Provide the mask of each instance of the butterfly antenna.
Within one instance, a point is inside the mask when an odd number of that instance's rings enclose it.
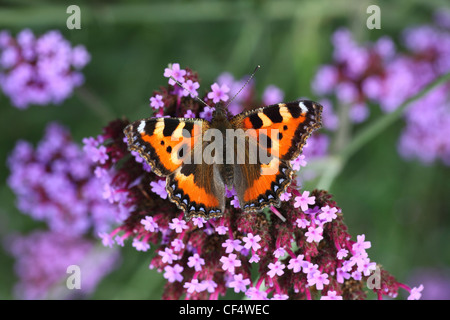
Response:
[[[185,90],[187,91],[191,94],[191,98],[193,95],[193,97],[206,106],[210,108],[212,108],[209,105],[200,98],[199,99],[198,94],[196,95],[190,90],[183,85],[182,83],[177,80],[172,76],[169,77],[174,81],[181,87]]]
[[[241,88],[232,98],[227,104],[225,108],[226,109],[231,103],[239,94],[247,85],[251,80],[254,76],[256,72],[260,68],[260,64],[259,66],[258,64],[254,70],[251,75],[246,82]]]

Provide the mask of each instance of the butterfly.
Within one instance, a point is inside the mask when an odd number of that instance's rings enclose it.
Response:
[[[292,182],[293,171],[290,162],[300,155],[307,139],[313,131],[321,127],[322,105],[308,100],[299,100],[293,102],[276,104],[244,112],[229,119],[226,107],[219,103],[215,107],[211,121],[197,118],[149,118],[136,121],[128,125],[124,130],[127,140],[129,150],[138,152],[152,168],[153,172],[162,177],[166,177],[166,189],[169,199],[185,212],[185,219],[189,220],[194,217],[201,217],[205,219],[222,216],[226,207],[226,187],[230,190],[234,187],[241,209],[247,212],[259,212],[268,206],[281,206],[280,196]]]

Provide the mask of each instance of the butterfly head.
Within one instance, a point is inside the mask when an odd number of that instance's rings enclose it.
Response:
[[[225,105],[219,102],[215,105],[215,109],[212,115],[212,119],[216,120],[220,120],[227,119],[228,111]]]
[[[235,95],[230,99],[228,101],[226,105],[224,105],[220,102],[216,104],[215,108],[215,112],[213,114],[213,119],[218,120],[226,120],[228,115],[228,107],[232,102],[247,85],[251,80],[256,72],[260,67],[260,65],[257,65],[255,69],[245,83]]]

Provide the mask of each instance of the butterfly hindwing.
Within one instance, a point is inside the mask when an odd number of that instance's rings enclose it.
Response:
[[[216,166],[204,163],[199,164],[185,164],[175,171],[175,173],[167,177],[166,184],[166,189],[172,202],[176,203],[179,208],[183,210],[186,214],[185,218],[188,220],[194,217],[202,217],[206,219],[221,216],[225,209],[225,190],[224,184]]]
[[[256,164],[241,164],[235,166],[234,183],[237,190],[241,208],[247,211],[259,211],[268,205],[276,205],[280,204],[279,195],[284,192],[291,181],[293,173],[289,161],[299,156],[306,141],[310,134],[321,126],[321,116],[322,106],[314,102],[306,100],[300,100],[294,102],[277,104],[249,111],[238,115],[230,120],[233,128],[245,130],[248,134],[249,143],[257,144],[259,149],[263,150],[270,156],[264,160],[260,159]]]
[[[277,158],[273,158],[269,164],[247,165],[235,165],[234,182],[235,186],[241,208],[245,211],[252,212],[256,212],[260,211],[265,207],[271,205],[280,206],[280,196],[291,182],[293,172],[288,162],[281,160]]]

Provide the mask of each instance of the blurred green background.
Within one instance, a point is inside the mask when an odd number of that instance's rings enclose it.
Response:
[[[72,45],[85,44],[93,59],[82,71],[86,80],[84,86],[60,106],[33,106],[23,111],[13,107],[4,95],[0,95],[0,238],[14,232],[26,233],[45,226],[20,213],[15,206],[15,197],[5,182],[9,174],[5,160],[19,138],[35,143],[42,138],[44,128],[49,121],[58,121],[70,129],[76,141],[88,136],[96,136],[108,121],[121,116],[136,120],[149,115],[148,99],[159,86],[167,84],[162,72],[168,63],[177,62],[198,72],[204,91],[224,71],[232,72],[236,79],[250,73],[258,63],[262,66],[256,75],[256,88],[260,95],[267,85],[273,84],[284,90],[286,102],[304,96],[315,98],[311,92],[311,81],[319,66],[332,60],[331,34],[342,25],[350,29],[358,42],[363,43],[388,34],[397,42],[405,27],[431,23],[434,10],[450,5],[443,0],[352,1],[348,0],[280,1],[111,1],[107,2],[77,1],[81,9],[81,30],[66,29],[67,7],[57,1],[4,1],[0,8],[0,30],[9,29],[13,35],[28,26],[38,35],[52,29],[59,29]],[[428,166],[413,161],[407,162],[398,155],[396,145],[404,121],[400,120],[365,146],[351,158],[330,189],[341,208],[351,235],[364,234],[372,244],[369,254],[372,260],[381,264],[401,282],[415,286],[419,283],[407,283],[411,273],[422,267],[447,268],[450,264],[450,206],[448,200],[450,192],[450,168],[438,163]],[[159,299],[165,281],[160,273],[148,269],[151,252],[142,253],[127,245],[122,250],[121,265],[101,282],[92,298],[105,299]],[[1,246],[0,251],[0,299],[14,299],[12,289],[17,279],[13,269],[14,261]],[[367,6],[377,4],[381,9],[381,30],[366,29]],[[369,122],[382,114],[373,111]],[[304,187],[311,189],[316,186],[311,184]]]

